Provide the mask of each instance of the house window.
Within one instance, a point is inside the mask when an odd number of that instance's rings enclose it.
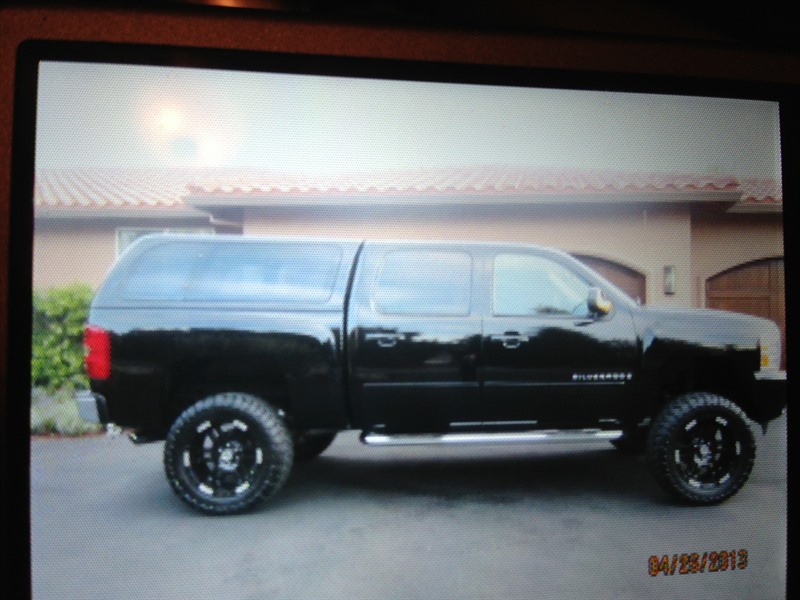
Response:
[[[116,232],[116,256],[117,258],[134,242],[141,237],[152,234],[163,233],[214,234],[215,232],[213,228],[118,228]]]

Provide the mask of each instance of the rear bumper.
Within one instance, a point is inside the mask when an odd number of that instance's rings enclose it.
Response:
[[[785,371],[766,369],[755,373],[754,383],[755,387],[755,398],[753,419],[762,424],[776,418],[782,414],[787,404],[787,377]]]
[[[89,390],[80,390],[75,393],[74,398],[78,408],[79,416],[85,421],[92,423],[107,424],[109,421],[108,411],[105,397],[99,394],[94,393]]]

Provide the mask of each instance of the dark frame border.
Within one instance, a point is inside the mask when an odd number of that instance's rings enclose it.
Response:
[[[43,60],[184,67],[454,83],[718,97],[775,101],[779,103],[784,207],[784,251],[787,273],[796,273],[796,256],[793,236],[787,236],[786,226],[798,212],[792,202],[800,189],[800,86],[729,79],[599,72],[590,70],[568,70],[442,62],[428,62],[381,58],[342,57],[324,54],[293,54],[263,51],[102,42],[29,40],[18,46],[15,74],[9,211],[8,268],[8,303],[6,411],[3,436],[6,443],[3,449],[8,484],[6,498],[10,545],[28,550],[15,552],[8,570],[19,580],[19,573],[30,573],[29,535],[30,529],[30,388],[31,318],[34,174],[38,65]],[[787,370],[794,372],[793,344],[797,321],[787,309]],[[787,286],[787,307],[798,297],[791,286]],[[787,568],[787,589],[794,589],[792,569]],[[792,438],[790,434],[789,473],[794,467]],[[789,411],[789,429],[794,430],[793,413]],[[789,506],[793,497],[790,475]],[[794,549],[790,533],[789,556]],[[791,532],[792,516],[787,515]]]

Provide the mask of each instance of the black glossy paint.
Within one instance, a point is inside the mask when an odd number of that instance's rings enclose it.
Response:
[[[564,318],[495,318],[487,320],[484,330],[484,399],[487,413],[493,421],[537,419],[542,426],[554,425],[569,419],[577,426],[605,419],[616,419],[627,411],[630,398],[629,391],[634,373],[638,372],[638,350],[630,316],[619,311],[612,316],[595,320]],[[506,341],[509,333],[520,335],[524,341],[517,346]]]
[[[229,391],[254,393],[283,409],[295,429],[361,429],[394,432],[433,432],[464,428],[627,427],[652,414],[666,388],[701,384],[729,392],[754,418],[773,419],[785,403],[785,382],[756,385],[752,374],[759,369],[758,341],[775,325],[755,318],[711,311],[667,311],[641,308],[596,274],[564,254],[531,247],[503,244],[366,242],[339,242],[343,259],[328,300],[282,306],[269,296],[250,303],[191,302],[174,298],[159,301],[157,292],[135,302],[125,298],[127,275],[147,248],[173,238],[167,236],[140,241],[120,262],[94,301],[89,322],[112,332],[112,375],[107,381],[92,381],[93,390],[105,396],[112,422],[161,435],[184,408],[210,394]],[[539,255],[575,273],[587,286],[599,287],[614,306],[609,314],[497,316],[492,311],[492,264],[498,253],[512,251]],[[429,251],[442,260],[458,255],[455,264],[468,266],[465,274],[441,272],[429,283],[425,264],[413,265],[407,273],[391,273],[392,282],[418,279],[428,285],[453,285],[453,298],[437,298],[429,311],[406,304],[393,283],[386,283],[388,254],[401,249],[413,257]],[[241,238],[193,238],[201,255],[205,246],[261,243]],[[436,289],[410,290],[420,298],[435,298]],[[760,389],[768,397],[762,410],[753,394]]]

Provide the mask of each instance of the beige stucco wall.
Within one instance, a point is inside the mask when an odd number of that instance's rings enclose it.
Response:
[[[784,256],[784,234],[781,214],[745,214],[735,215],[731,214],[713,218],[695,218],[692,225],[692,249],[693,277],[695,289],[695,301],[702,306],[705,302],[705,282],[711,277],[731,268],[757,260]]]
[[[691,306],[693,298],[691,260],[691,215],[685,206],[641,208],[628,206],[622,207],[573,207],[568,210],[522,207],[445,209],[414,214],[412,210],[391,209],[387,210],[273,209],[251,209],[245,213],[244,234],[285,236],[302,235],[327,236],[363,239],[453,239],[510,241],[539,244],[558,248],[568,252],[589,255],[610,260],[632,268],[646,276],[648,305]],[[675,295],[665,295],[663,289],[663,272],[665,264],[676,266],[677,287]]]
[[[692,216],[686,207],[607,207],[574,207],[570,210],[534,209],[517,207],[446,209],[416,213],[411,210],[252,209],[245,213],[244,233],[254,235],[343,237],[358,239],[452,239],[509,241],[539,244],[605,259],[630,267],[646,276],[648,305],[704,306],[705,280],[732,267],[760,259],[783,256],[783,231],[781,215],[734,215]],[[45,288],[83,281],[97,288],[115,261],[116,231],[118,227],[154,227],[152,222],[126,220],[124,224],[109,220],[37,220],[34,239],[34,288]],[[663,292],[663,270],[665,265],[676,266],[677,292],[669,297]],[[198,227],[198,221],[170,222],[169,227]]]
[[[88,283],[94,287],[98,286],[115,260],[115,227],[109,224],[98,224],[90,221],[80,223],[67,221],[53,222],[39,222],[35,226],[33,250],[33,289],[43,289],[75,283]]]
[[[99,286],[116,260],[116,238],[118,228],[135,229],[208,229],[213,231],[206,216],[201,219],[93,219],[89,218],[73,219],[37,219],[34,227],[33,282],[34,289],[43,289],[77,283],[87,283],[95,289]]]

